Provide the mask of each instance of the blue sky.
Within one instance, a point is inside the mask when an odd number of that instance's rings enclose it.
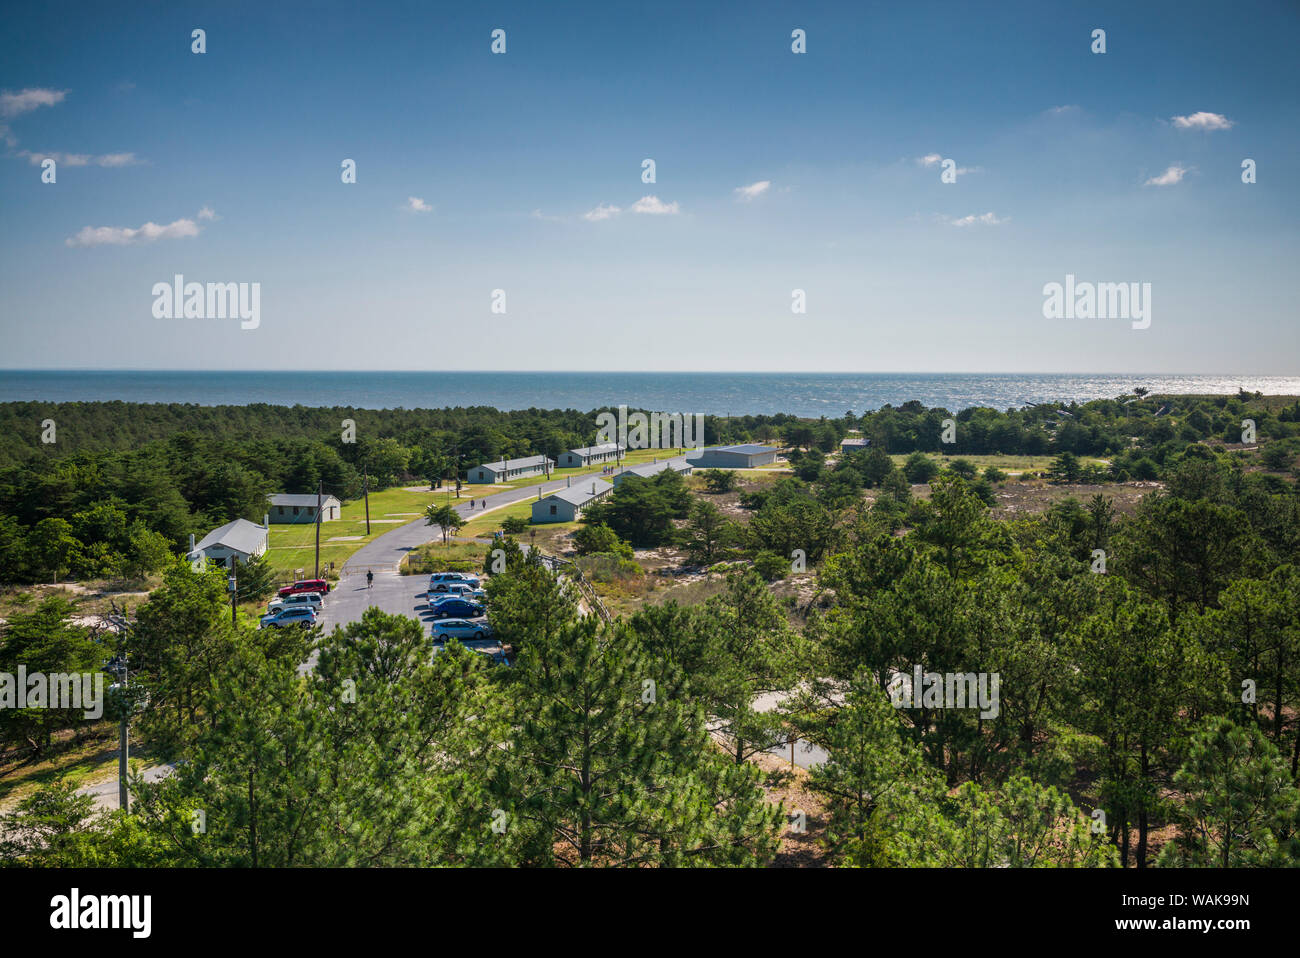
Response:
[[[1295,283],[1300,205],[1300,7],[1293,3],[991,4],[562,3],[530,4],[146,4],[123,16],[98,3],[13,6],[0,39],[0,367],[1204,372],[1295,375],[1300,339]],[[1151,326],[1137,331],[1125,319],[1044,319],[1042,287],[1069,274],[1082,281],[1151,283]],[[261,283],[259,328],[224,319],[155,319],[151,287],[180,273],[189,281]],[[43,156],[59,160],[55,185],[40,182]],[[940,182],[941,158],[964,170],[951,185]],[[1241,183],[1242,159],[1256,160],[1258,183]],[[492,29],[506,30],[506,54],[490,53]],[[791,53],[792,29],[806,30],[807,54]],[[206,30],[207,53],[191,53],[192,29]],[[343,159],[357,161],[357,183],[340,182]],[[492,290],[506,290],[506,314],[490,312]],[[791,290],[805,290],[807,313],[791,313]],[[1091,53],[1093,29],[1106,29],[1106,54]],[[642,159],[655,159],[657,183],[641,182]],[[166,227],[156,239],[128,232],[150,223]]]

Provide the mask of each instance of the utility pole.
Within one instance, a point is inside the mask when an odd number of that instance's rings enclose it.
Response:
[[[320,542],[321,512],[323,485],[323,481],[318,481],[318,491],[317,498],[315,540],[315,571],[314,578],[319,578],[320,556],[319,558]]]
[[[127,692],[128,682],[127,658],[125,654],[120,654],[112,659],[107,665],[106,669],[117,673],[119,680],[117,691],[117,703],[120,708],[119,725],[119,808],[129,813],[128,763],[129,753],[128,721],[130,713],[130,699]]]
[[[231,601],[232,625],[237,626],[237,561],[232,555],[231,560],[231,573],[228,582],[228,589],[230,593]]]
[[[363,495],[365,503],[366,529],[367,536],[369,536],[371,531],[369,510],[368,505],[368,472],[363,466]]]

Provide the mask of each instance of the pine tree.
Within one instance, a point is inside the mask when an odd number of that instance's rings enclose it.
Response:
[[[754,766],[733,766],[711,745],[702,709],[688,700],[680,675],[659,658],[648,655],[633,632],[621,625],[604,629],[593,616],[568,624],[532,642],[517,663],[519,674],[512,690],[515,732],[497,764],[494,787],[504,804],[510,826],[521,834],[521,864],[593,866],[764,864],[774,851],[781,810],[764,802]]]

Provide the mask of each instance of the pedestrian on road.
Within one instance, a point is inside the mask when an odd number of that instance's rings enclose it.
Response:
[[[373,584],[373,578],[374,578],[372,570],[368,570],[366,576],[368,589],[372,588]]]
[[[470,507],[472,511],[473,509],[475,504],[475,500],[471,499]]]

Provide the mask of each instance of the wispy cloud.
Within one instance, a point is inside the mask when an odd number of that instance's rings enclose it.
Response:
[[[1188,170],[1180,165],[1175,164],[1168,167],[1162,174],[1147,179],[1144,184],[1146,186],[1165,186],[1174,185],[1181,182]]]
[[[604,221],[617,215],[622,211],[619,207],[606,204],[599,204],[598,206],[583,214],[583,219],[592,222]]]
[[[1054,115],[1059,115],[1076,111],[1079,109],[1078,105],[1069,104],[1053,106],[1044,112]]]
[[[1172,118],[1173,125],[1180,129],[1218,130],[1226,130],[1235,125],[1233,120],[1228,119],[1225,115],[1209,112],[1201,111],[1185,116],[1176,116]]]
[[[137,228],[121,227],[84,227],[75,235],[65,240],[66,245],[72,247],[86,247],[106,245],[131,245],[154,242],[160,240],[188,238],[198,236],[201,230],[200,225],[190,218],[183,218],[164,225],[148,222]],[[197,215],[198,219],[211,220],[218,218],[212,208],[204,206]]]
[[[116,153],[99,155],[85,154],[73,154],[56,151],[46,152],[23,151],[19,151],[18,156],[27,158],[30,164],[38,165],[46,158],[53,158],[59,166],[77,167],[94,166],[112,168],[136,165],[142,163],[133,152]]]
[[[930,168],[945,161],[941,154],[931,153],[914,159],[918,165],[928,168]],[[953,169],[954,175],[959,176],[971,173],[978,173],[983,172],[982,167],[958,167],[954,165]]]
[[[425,202],[422,198],[414,196],[408,196],[406,207],[409,210],[415,212],[431,212],[434,208]]]
[[[34,110],[40,107],[56,105],[64,100],[68,91],[61,91],[43,88],[28,88],[15,93],[7,91],[0,93],[0,116],[15,117]]]
[[[977,215],[973,214],[958,218],[936,214],[939,221],[951,226],[962,227],[977,225],[985,225],[992,226],[1001,225],[1009,221],[1009,217],[999,218],[992,211]]]
[[[771,181],[767,180],[762,180],[748,185],[735,188],[734,192],[741,201],[749,202],[762,195],[770,189],[771,185]]]
[[[641,198],[629,207],[630,212],[640,214],[663,215],[675,215],[680,212],[678,202],[664,203],[657,196],[649,195]]]

